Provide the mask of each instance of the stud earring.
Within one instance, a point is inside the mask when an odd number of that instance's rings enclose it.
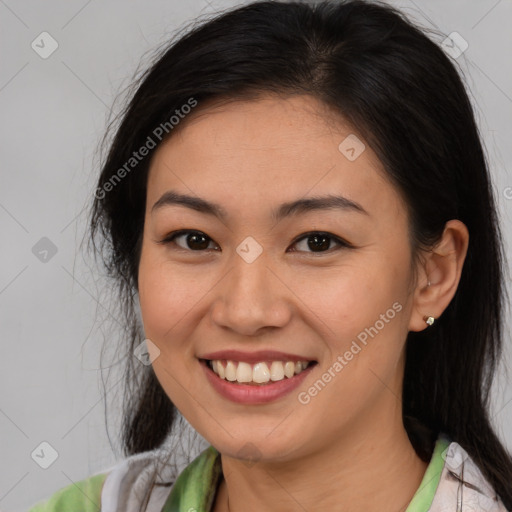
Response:
[[[431,316],[424,316],[424,320],[427,324],[429,326],[433,325],[435,318]]]

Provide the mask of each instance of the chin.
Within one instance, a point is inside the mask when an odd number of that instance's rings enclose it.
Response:
[[[238,435],[229,436],[229,434],[207,438],[208,442],[214,446],[220,453],[228,457],[244,461],[248,465],[252,465],[259,461],[272,462],[284,462],[292,460],[298,456],[298,451],[303,452],[305,444],[305,440],[296,441],[297,436],[293,436],[296,440],[291,440],[292,433],[285,438],[280,434],[272,435],[272,429],[265,430],[259,435],[250,429],[246,429]]]

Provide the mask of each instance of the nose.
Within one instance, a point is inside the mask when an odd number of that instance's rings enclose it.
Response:
[[[217,294],[212,305],[211,314],[212,321],[218,326],[229,329],[245,336],[256,336],[271,328],[284,327],[290,320],[292,311],[290,300],[293,295],[284,279],[273,269],[268,264],[266,258],[262,255],[249,264],[235,252],[231,268],[215,289]]]

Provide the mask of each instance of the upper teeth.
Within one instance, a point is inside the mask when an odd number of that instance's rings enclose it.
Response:
[[[270,369],[266,362],[259,362],[253,365],[243,362],[212,360],[210,365],[214,372],[221,378],[229,381],[243,383],[253,382],[258,383],[265,383],[270,381],[276,381],[283,380],[285,377],[290,378],[297,374],[301,373],[308,365],[308,361],[300,361],[296,362],[290,361],[286,362],[276,361],[271,362]]]

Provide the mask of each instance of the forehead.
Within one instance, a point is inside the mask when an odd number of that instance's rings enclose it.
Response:
[[[148,179],[148,209],[168,189],[208,198],[219,204],[227,204],[240,213],[251,208],[263,207],[310,195],[342,194],[372,208],[379,202],[384,209],[398,208],[399,199],[397,193],[387,179],[381,164],[375,154],[343,119],[314,98],[307,96],[282,97],[268,95],[253,100],[210,103],[199,107],[182,122],[181,128],[159,147],[153,158]]]
[[[334,153],[339,157],[339,144],[348,135],[356,136],[356,131],[337,113],[314,97],[307,95],[281,96],[271,93],[266,93],[250,100],[220,99],[212,99],[200,104],[180,122],[178,129],[159,149],[160,153],[166,148],[179,146],[200,149],[207,144],[209,150],[224,157],[227,150],[231,153],[256,150],[262,152],[272,151],[272,156],[285,155],[288,159],[293,158],[292,151],[298,160],[303,157],[318,158],[320,152]],[[380,163],[372,151],[365,151],[364,160],[371,160],[373,166],[379,167]]]

